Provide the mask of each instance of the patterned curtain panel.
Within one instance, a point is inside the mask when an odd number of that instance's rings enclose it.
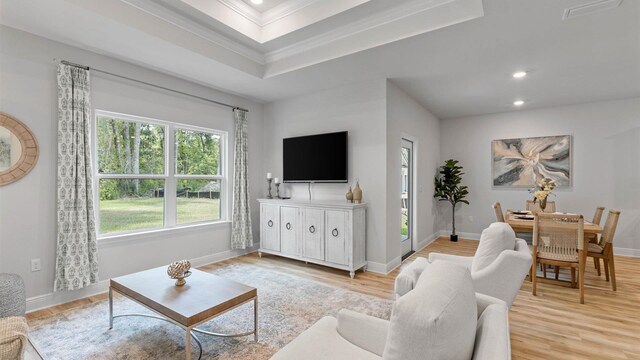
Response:
[[[58,118],[57,195],[57,246],[54,291],[76,290],[97,282],[98,275],[97,251],[93,197],[91,143],[91,116],[89,71],[81,68],[60,64],[57,71],[58,91]]]
[[[235,127],[234,180],[232,226],[232,232],[231,249],[244,249],[253,246],[253,239],[250,212],[250,195],[248,181],[248,144],[247,121],[247,112],[239,109],[235,109]]]

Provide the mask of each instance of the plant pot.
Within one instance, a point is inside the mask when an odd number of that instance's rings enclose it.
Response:
[[[458,240],[458,235],[456,234],[451,234],[450,237],[450,241],[453,242],[457,242]]]

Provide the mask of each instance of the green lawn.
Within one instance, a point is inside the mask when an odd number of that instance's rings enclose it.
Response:
[[[408,236],[408,219],[406,209],[403,209],[401,215],[401,231],[402,239],[406,239]]]
[[[116,200],[100,200],[100,234],[144,229],[161,228],[163,225],[163,218],[164,198],[125,198]],[[182,224],[196,222],[217,220],[220,216],[220,212],[219,207],[220,203],[218,199],[177,198],[177,223]]]

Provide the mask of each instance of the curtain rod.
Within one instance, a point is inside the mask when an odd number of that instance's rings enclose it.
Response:
[[[115,77],[143,84],[152,87],[158,88],[163,90],[180,94],[186,96],[198,99],[204,101],[216,104],[221,106],[228,107],[232,109],[232,111],[239,110],[243,111],[248,112],[248,110],[240,107],[228,104],[210,99],[195,95],[176,90],[162,86],[150,83],[136,79],[113,73],[95,68],[90,68],[90,67],[74,63],[64,60],[58,62],[63,64],[80,68],[101,73]],[[54,61],[58,61],[57,59],[54,59]]]

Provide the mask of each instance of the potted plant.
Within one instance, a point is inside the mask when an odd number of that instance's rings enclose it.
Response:
[[[434,197],[439,199],[441,201],[448,201],[452,206],[452,233],[450,236],[450,240],[454,242],[458,240],[455,224],[455,208],[458,203],[464,203],[469,205],[469,201],[464,198],[468,195],[467,186],[461,186],[463,172],[462,171],[463,167],[458,165],[459,161],[451,159],[446,161],[445,160],[445,165],[441,166],[439,173],[434,179],[435,190]]]

